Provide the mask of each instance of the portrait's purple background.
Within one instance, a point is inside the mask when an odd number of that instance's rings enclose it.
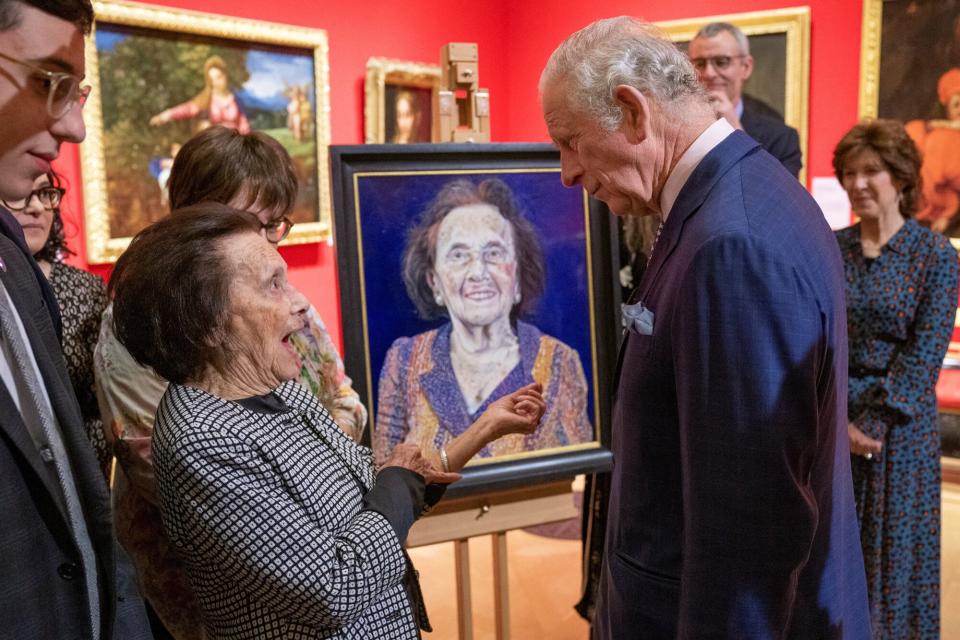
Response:
[[[520,319],[535,325],[544,333],[560,339],[579,353],[588,385],[588,416],[595,429],[593,386],[594,369],[591,352],[590,305],[588,283],[585,203],[582,188],[563,188],[558,171],[513,173],[481,172],[467,174],[433,174],[358,176],[358,196],[363,254],[363,267],[370,354],[370,374],[375,388],[386,353],[395,338],[414,335],[446,324],[446,317],[427,321],[419,318],[403,284],[400,266],[408,232],[444,184],[457,178],[466,178],[476,183],[494,177],[504,181],[513,191],[518,207],[537,230],[545,257],[546,287],[533,313]],[[376,392],[369,400],[371,416],[376,416]]]

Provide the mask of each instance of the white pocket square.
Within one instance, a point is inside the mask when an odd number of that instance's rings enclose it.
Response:
[[[622,304],[622,323],[624,327],[633,332],[642,335],[652,335],[654,326],[654,313],[643,305],[641,301],[634,304]]]

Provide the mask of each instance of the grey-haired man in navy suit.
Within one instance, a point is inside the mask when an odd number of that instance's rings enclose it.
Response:
[[[81,638],[91,640],[150,637],[141,601],[129,583],[129,564],[118,558],[112,530],[107,488],[82,424],[79,408],[66,372],[58,338],[59,314],[52,292],[28,251],[19,225],[6,209],[0,207],[0,514],[0,636],[21,639]],[[84,34],[90,30],[94,14],[89,0],[0,0],[0,202],[32,198],[33,180],[48,171],[63,142],[80,142],[86,135],[80,109],[89,89],[84,87]]]
[[[611,444],[614,457],[605,547],[594,630],[599,639],[731,638],[869,639],[869,615],[852,491],[846,426],[847,356],[843,271],[835,239],[814,201],[792,176],[753,139],[716,116],[688,58],[649,25],[628,17],[597,21],[566,39],[549,59],[540,81],[544,117],[561,156],[561,177],[566,186],[580,185],[620,216],[657,214],[662,223],[647,269],[623,316],[628,326],[617,367]]]

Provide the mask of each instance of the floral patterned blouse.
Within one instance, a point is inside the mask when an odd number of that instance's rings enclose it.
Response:
[[[60,307],[63,324],[63,337],[62,348],[67,370],[80,406],[85,431],[93,447],[101,468],[106,476],[109,470],[111,455],[103,434],[99,408],[97,402],[94,379],[93,354],[98,335],[101,316],[107,303],[105,284],[100,277],[66,264],[56,262],[51,264],[49,280]]]
[[[128,552],[136,567],[141,590],[167,629],[179,640],[204,639],[202,614],[182,563],[163,531],[151,451],[151,438],[156,410],[168,384],[151,370],[139,365],[119,342],[113,333],[112,304],[104,312],[94,358],[98,398],[103,416],[104,436],[112,445],[122,472],[115,475],[113,491],[117,538]],[[307,327],[290,339],[302,362],[299,382],[314,393],[342,429],[356,441],[360,440],[367,418],[367,413],[344,370],[343,364],[320,316],[312,306],[307,313]]]

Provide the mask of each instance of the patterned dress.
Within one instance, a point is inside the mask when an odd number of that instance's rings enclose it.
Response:
[[[946,238],[908,219],[873,261],[863,258],[859,224],[836,233],[844,261],[847,284],[849,354],[849,419],[869,437],[883,441],[883,451],[871,460],[853,455],[852,472],[867,578],[874,638],[885,640],[935,639],[939,637],[940,561],[940,443],[934,387],[952,333],[958,293],[958,255]]]
[[[107,303],[106,289],[103,280],[99,277],[63,263],[52,263],[48,279],[59,303],[63,322],[63,353],[70,378],[80,406],[86,433],[94,448],[100,466],[106,476],[109,472],[109,466],[112,457],[103,434],[99,407],[97,401],[94,377],[93,354],[99,332],[101,315]]]

